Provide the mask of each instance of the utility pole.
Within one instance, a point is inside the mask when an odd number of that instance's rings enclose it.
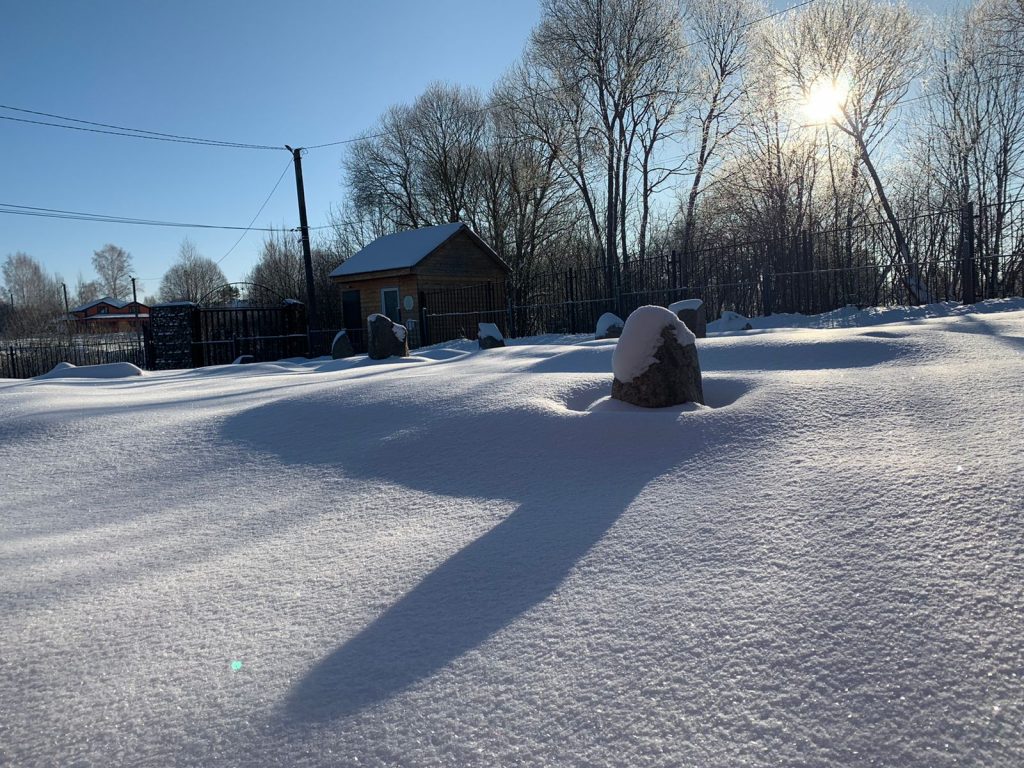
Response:
[[[136,285],[136,276],[130,276],[132,284],[132,289],[134,310],[134,314],[136,334],[138,335],[139,325],[139,309],[137,300]]]
[[[301,158],[302,148],[293,148],[285,144],[286,149],[292,152],[294,164],[300,223],[300,228],[305,270],[307,297],[307,332],[309,348],[309,353],[312,357],[319,350],[314,340],[315,334],[320,330],[315,290],[306,206],[302,173]]]
[[[62,282],[63,297],[65,306],[65,320],[66,330],[69,336],[71,335],[71,329],[72,321],[70,313],[67,289],[66,284]]]

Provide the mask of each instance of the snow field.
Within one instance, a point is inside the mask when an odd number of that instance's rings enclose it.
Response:
[[[760,765],[1017,765],[1024,756],[1024,593],[1024,393],[1024,311],[1003,311],[849,329],[756,331],[697,340],[709,405],[646,411],[608,402],[614,340],[548,339],[477,353],[475,341],[418,351],[411,358],[253,364],[121,379],[0,382],[0,764],[36,765]]]

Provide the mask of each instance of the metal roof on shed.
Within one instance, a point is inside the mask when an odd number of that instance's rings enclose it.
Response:
[[[384,236],[372,242],[331,272],[330,277],[339,277],[362,273],[398,269],[412,268],[432,252],[462,229],[471,231],[463,221],[447,224],[404,231]]]

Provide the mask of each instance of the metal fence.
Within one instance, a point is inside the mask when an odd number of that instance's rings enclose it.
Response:
[[[58,363],[67,362],[77,365],[93,365],[117,362],[129,362],[141,368],[146,368],[146,347],[142,336],[133,334],[97,334],[89,335],[42,337],[3,341],[0,350],[0,378],[29,378],[51,371]]]
[[[435,343],[475,334],[478,322],[493,322],[509,337],[554,333],[592,332],[601,313],[612,312],[623,318],[642,304],[666,305],[682,298],[701,298],[711,319],[728,309],[749,316],[789,313],[817,314],[849,305],[872,306],[916,304],[948,300],[972,303],[977,300],[1024,294],[1024,218],[1020,204],[999,209],[999,227],[991,225],[996,213],[988,207],[975,212],[974,206],[921,214],[901,221],[909,252],[906,258],[899,256],[890,226],[880,221],[842,229],[801,233],[777,239],[727,243],[686,252],[675,251],[611,266],[599,263],[509,280],[424,293],[423,343]]]

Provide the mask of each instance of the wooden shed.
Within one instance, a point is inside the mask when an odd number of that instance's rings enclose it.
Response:
[[[413,340],[418,339],[424,292],[448,288],[463,287],[504,281],[510,270],[495,252],[463,222],[404,231],[379,238],[355,254],[332,272],[330,278],[341,287],[345,328],[365,330],[368,316],[379,312],[410,328]]]

